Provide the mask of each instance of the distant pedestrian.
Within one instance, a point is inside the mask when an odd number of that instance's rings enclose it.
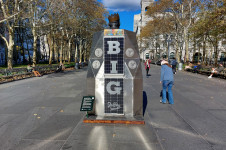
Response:
[[[175,58],[173,58],[173,60],[171,62],[173,73],[176,74],[176,70],[177,62]]]
[[[219,73],[224,70],[224,68],[222,64],[221,65],[220,63],[218,68],[212,68],[211,75],[207,78],[212,78],[213,75]]]
[[[28,64],[27,68],[27,72],[32,72],[32,68],[31,64]]]
[[[62,70],[62,65],[58,65],[60,66],[57,66],[56,73],[63,71]]]
[[[199,64],[198,62],[197,66],[194,66],[194,72],[197,73],[199,72],[197,71],[199,71],[203,68],[200,62]]]
[[[162,102],[164,105],[166,102],[166,91],[168,87],[168,96],[169,104],[174,104],[172,89],[173,83],[174,85],[174,80],[172,68],[167,61],[163,60],[161,63],[161,76],[160,83],[162,83],[162,100],[159,101]]]
[[[185,66],[185,70],[189,70],[193,68],[193,65],[190,61],[189,64]]]
[[[147,73],[149,73],[151,60],[149,59],[147,59],[144,64],[145,66],[146,72],[146,76],[147,78],[149,74]]]

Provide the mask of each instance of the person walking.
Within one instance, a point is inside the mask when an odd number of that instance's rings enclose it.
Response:
[[[150,59],[147,59],[144,64],[145,65],[146,73],[146,77],[148,77],[148,73],[150,68],[150,63],[151,63]]]
[[[161,63],[161,73],[160,84],[162,84],[162,100],[159,101],[164,104],[166,103],[166,91],[168,87],[168,96],[169,104],[174,104],[172,89],[174,82],[174,80],[172,68],[167,61],[163,60]]]
[[[173,60],[171,62],[173,73],[176,74],[176,70],[177,62],[175,58],[173,58]]]

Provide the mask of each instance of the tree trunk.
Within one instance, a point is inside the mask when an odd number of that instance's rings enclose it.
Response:
[[[206,63],[206,38],[204,34],[203,47],[203,56],[202,61],[205,65]]]
[[[79,62],[78,61],[78,45],[79,44],[75,43],[75,63]]]
[[[52,64],[53,54],[53,41],[51,36],[53,35],[49,35],[47,41],[48,39],[49,51],[50,51],[49,54],[49,64],[51,65]]]
[[[185,62],[188,62],[189,60],[189,47],[188,34],[187,28],[184,28],[184,33],[185,47]]]
[[[66,62],[67,56],[66,45],[65,47],[66,43],[64,41],[63,46],[63,60],[65,64]]]
[[[87,42],[85,42],[85,46],[83,56],[83,62],[86,62],[87,49]]]
[[[71,44],[71,39],[69,39],[69,44],[68,49],[69,47],[68,54],[68,62],[70,65],[71,59],[71,46],[72,42]]]
[[[54,46],[54,55],[55,53],[54,57],[56,58],[54,58],[57,64],[59,60],[58,55],[58,50],[56,42],[56,39],[54,39],[54,44],[53,42]]]
[[[53,48],[51,46],[50,51],[49,64],[51,65],[52,64],[53,54]]]
[[[79,48],[80,54],[79,58],[80,56],[79,61],[80,64],[82,61],[82,48],[83,44],[82,46],[82,40],[80,40]]]
[[[34,38],[33,45],[33,67],[35,67],[37,62],[36,63],[37,57],[37,37],[35,33],[34,35],[35,31],[34,30],[33,35],[33,40]]]
[[[215,60],[214,58],[215,62],[215,66],[217,66],[218,62],[218,40],[216,40],[214,48],[215,53],[214,51],[215,56]]]
[[[196,42],[196,38],[195,36],[193,40],[194,43],[193,56],[192,60],[194,63],[195,59],[194,61],[195,56],[197,43]]]
[[[60,52],[60,64],[64,63],[63,62],[63,39],[61,39],[61,43]]]
[[[201,47],[199,43],[198,47],[199,45],[198,50],[199,50],[198,53],[198,62],[199,64],[200,56],[200,47]]]
[[[82,61],[86,62],[86,57],[87,59],[86,55],[87,57],[87,50],[85,48],[85,51],[83,55],[85,56],[83,56],[84,60]]]
[[[13,54],[14,40],[14,32],[10,30],[12,29],[9,29],[9,37],[8,52],[8,58],[7,63],[8,69],[12,69],[13,67]]]
[[[179,64],[180,60],[179,53],[179,47],[177,42],[176,49],[176,60]]]
[[[176,57],[176,61],[179,62],[180,62],[179,55],[179,47],[178,40],[178,36],[176,34],[176,38],[177,37],[175,42],[176,46],[176,55],[175,53]]]
[[[212,65],[213,52],[213,47],[211,46],[210,58],[209,63]]]

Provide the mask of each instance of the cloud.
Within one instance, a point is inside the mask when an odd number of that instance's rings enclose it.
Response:
[[[106,8],[111,11],[118,11],[116,12],[123,11],[135,11],[140,10],[140,1],[142,0],[102,0],[103,5],[104,3],[105,8]]]

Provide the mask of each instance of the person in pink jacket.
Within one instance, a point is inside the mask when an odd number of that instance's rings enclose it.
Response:
[[[148,73],[150,69],[150,65],[151,61],[150,59],[147,59],[144,64],[145,65],[146,73],[147,78],[148,77]]]

